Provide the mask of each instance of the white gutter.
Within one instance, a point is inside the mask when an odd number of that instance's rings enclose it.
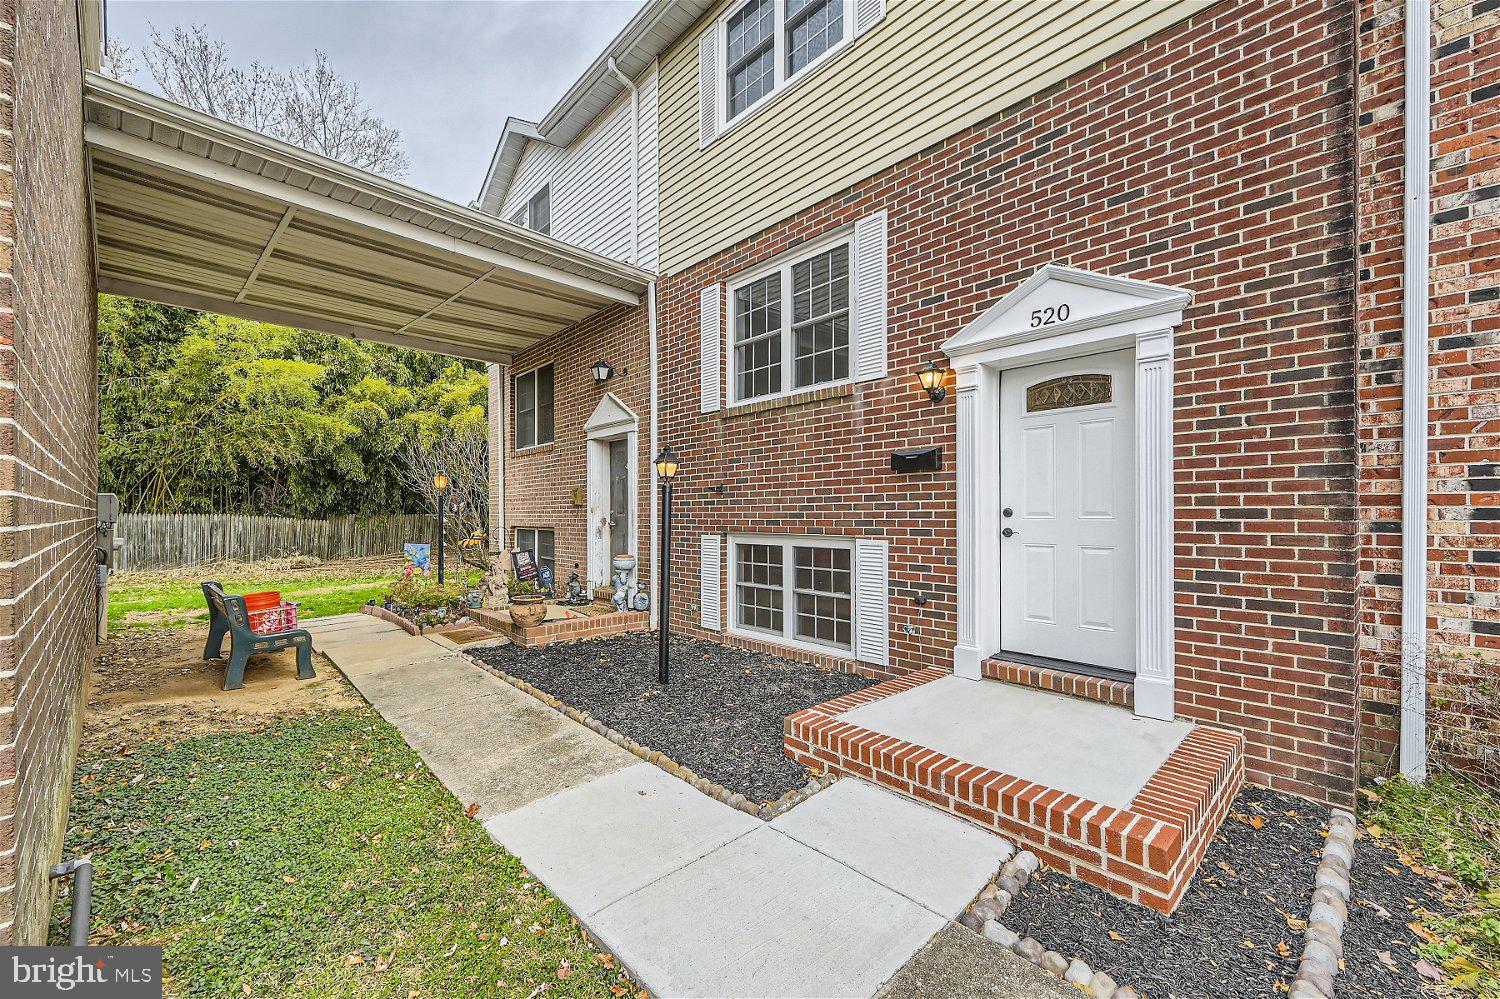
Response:
[[[617,68],[614,57],[609,57],[608,68],[629,92],[631,108],[630,174],[631,206],[631,263],[639,266],[639,97],[637,85]]]
[[[1429,0],[1407,0],[1405,7],[1405,74],[1403,350],[1402,582],[1400,772],[1410,780],[1421,781],[1427,776],[1426,713],[1427,625],[1427,497],[1429,403],[1429,318],[1430,136],[1431,13]]]

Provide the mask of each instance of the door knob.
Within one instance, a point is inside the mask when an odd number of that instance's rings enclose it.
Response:
[[[1009,518],[1013,516],[1013,509],[1008,507],[1007,507],[1002,510],[1002,517]]]
[[[1002,530],[1002,537],[1009,538],[1015,535],[1017,533],[1012,529],[1007,527]]]

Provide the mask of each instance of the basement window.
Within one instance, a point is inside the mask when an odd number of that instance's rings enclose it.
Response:
[[[537,565],[549,569],[555,580],[555,532],[549,528],[529,528],[517,527],[515,531],[516,550],[531,550],[534,554]]]
[[[553,365],[547,364],[516,376],[514,380],[515,422],[515,448],[519,450],[550,443],[554,440],[554,400]]]
[[[763,637],[818,651],[853,651],[854,598],[853,593],[854,552],[852,542],[830,539],[746,537],[733,540],[733,631],[754,637]]]

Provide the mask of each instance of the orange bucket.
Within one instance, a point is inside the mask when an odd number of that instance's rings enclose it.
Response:
[[[253,611],[279,607],[281,600],[280,591],[265,591],[261,592],[245,594],[244,599],[247,611]]]

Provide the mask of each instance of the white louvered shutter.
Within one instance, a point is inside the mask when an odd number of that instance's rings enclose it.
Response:
[[[717,23],[714,23],[699,38],[699,90],[700,148],[706,147],[717,137],[719,125],[720,76],[718,68]]]
[[[889,666],[889,595],[888,544],[885,540],[861,539],[855,543],[855,602],[857,619],[855,623],[855,654],[858,661],[874,665]]]
[[[722,353],[722,296],[720,284],[715,284],[704,288],[700,295],[700,413],[717,412],[721,407],[721,387],[723,360]]]
[[[861,381],[881,378],[887,373],[887,213],[881,211],[860,219],[855,223],[854,238],[855,330],[855,379]]]
[[[886,4],[885,0],[854,0],[854,37],[858,36],[876,24],[884,17]]]
[[[701,536],[700,581],[700,623],[703,629],[717,631],[722,629],[722,546],[720,537],[716,534]]]

